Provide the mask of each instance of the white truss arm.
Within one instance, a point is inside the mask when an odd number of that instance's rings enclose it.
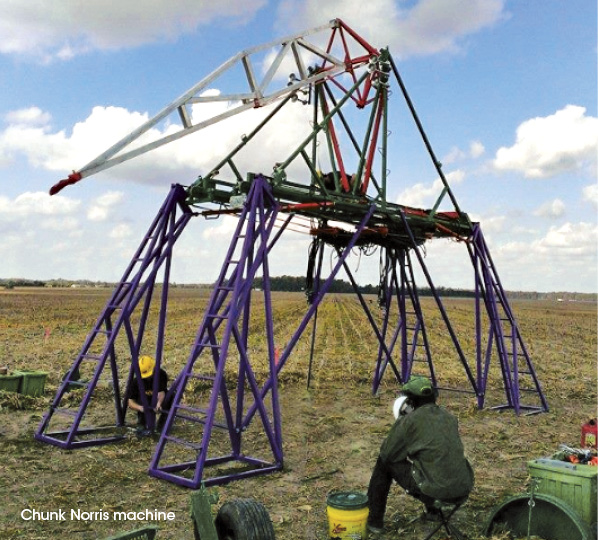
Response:
[[[118,164],[131,159],[251,108],[261,107],[319,81],[336,75],[345,71],[349,66],[346,58],[340,58],[307,41],[307,38],[321,32],[339,28],[342,22],[336,19],[324,25],[265,44],[259,45],[236,54],[142,125],[123,138],[79,170],[57,184],[49,191],[52,195],[66,186]],[[240,66],[239,71],[245,75],[247,87],[246,91],[234,94],[210,95],[199,94],[225,74]],[[154,126],[178,110],[183,127],[176,132],[124,152],[123,151]],[[215,101],[224,101],[235,105],[224,112],[194,123],[188,107],[195,104],[207,103]],[[279,48],[261,80],[257,76],[252,57],[254,55]],[[276,87],[272,81],[283,62],[292,66],[297,72],[290,82],[282,81],[280,87]],[[312,71],[306,69],[301,51],[313,56],[321,66],[326,66],[324,70]],[[270,89],[271,83],[275,88]]]

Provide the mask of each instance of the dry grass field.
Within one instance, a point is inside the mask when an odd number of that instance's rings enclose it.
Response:
[[[145,521],[116,522],[111,519],[71,520],[69,511],[103,512],[155,510],[175,513],[174,521],[160,521],[157,539],[193,539],[188,490],[147,476],[147,470],[156,442],[150,438],[137,439],[132,428],[124,443],[67,451],[36,442],[32,436],[62,377],[73,361],[111,292],[104,289],[19,289],[0,291],[0,365],[8,364],[10,369],[42,369],[49,373],[44,396],[37,399],[0,391],[0,539],[102,538],[146,525]],[[392,421],[391,407],[398,387],[387,375],[377,396],[371,395],[371,375],[377,351],[375,338],[354,295],[329,295],[320,309],[311,387],[306,388],[310,336],[302,337],[281,375],[281,399],[285,464],[282,472],[228,484],[217,488],[220,503],[239,497],[253,496],[267,507],[279,540],[327,539],[326,497],[333,490],[365,490],[381,442]],[[596,304],[588,303],[519,301],[511,303],[549,404],[550,412],[528,416],[492,410],[492,405],[504,403],[499,374],[492,371],[486,408],[479,411],[470,393],[441,392],[440,402],[458,417],[464,443],[476,474],[476,485],[468,502],[459,512],[456,522],[474,540],[481,537],[482,528],[493,508],[507,497],[527,490],[526,461],[554,453],[560,444],[579,445],[581,425],[596,414]],[[166,369],[174,376],[184,365],[208,297],[204,290],[176,288],[172,291],[165,347]],[[424,299],[428,328],[435,352],[434,363],[442,386],[467,388],[465,378],[431,300]],[[388,528],[382,539],[421,539],[428,525],[414,519],[422,509],[398,487],[392,487],[387,515]],[[276,337],[281,347],[290,338],[307,306],[302,294],[274,293]],[[445,303],[468,355],[473,345],[473,307],[469,301],[453,299]],[[22,510],[66,511],[66,520],[39,521],[22,519]],[[264,348],[258,332],[253,332],[250,345],[256,359]],[[133,427],[135,420],[129,412],[128,420]]]

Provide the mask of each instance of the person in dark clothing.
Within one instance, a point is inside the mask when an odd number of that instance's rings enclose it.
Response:
[[[155,360],[149,356],[141,356],[139,359],[139,365],[142,381],[142,385],[148,403],[151,407],[154,388],[154,378],[158,375],[158,390],[154,412],[161,413],[156,427],[158,431],[161,431],[166,421],[168,405],[165,401],[168,388],[168,375],[161,367],[157,373],[155,373]],[[138,429],[141,433],[147,431],[144,410],[140,397],[139,388],[136,377],[132,383],[128,404],[131,409],[137,411],[138,423]]]
[[[382,444],[370,481],[368,490],[369,512],[367,527],[374,534],[382,532],[388,495],[393,479],[410,495],[421,501],[426,506],[425,519],[437,519],[438,510],[432,504],[437,500],[449,503],[467,498],[474,485],[474,473],[464,454],[464,448],[459,435],[457,418],[436,404],[437,392],[426,377],[413,377],[402,387],[402,396],[395,405],[396,420]]]

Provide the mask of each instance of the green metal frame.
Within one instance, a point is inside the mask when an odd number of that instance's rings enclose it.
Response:
[[[324,79],[318,81],[308,93],[314,110],[312,130],[284,161],[275,165],[272,175],[266,177],[272,187],[274,196],[288,211],[324,222],[336,221],[354,225],[359,223],[370,204],[375,203],[377,210],[370,224],[372,232],[377,230],[378,234],[368,235],[368,243],[398,247],[410,245],[401,214],[403,212],[419,245],[434,237],[466,237],[471,234],[472,225],[468,215],[460,211],[440,166],[432,155],[443,183],[443,188],[430,211],[393,203],[387,201],[388,97],[388,80],[395,67],[388,50],[383,49],[369,70],[365,71],[339,99],[335,99],[331,81]],[[188,204],[218,203],[228,207],[234,197],[246,195],[256,174],[250,173],[243,179],[235,162],[236,154],[253,140],[255,136],[294,96],[288,96],[269,115],[205,176],[201,176],[187,188]],[[352,100],[357,101],[357,94],[365,95],[365,87],[376,90],[371,98],[360,100],[358,108],[369,108],[369,116],[362,143],[360,145],[343,112],[343,107]],[[348,186],[337,135],[337,125],[345,130],[343,134],[349,139],[358,160],[358,166],[351,186]],[[323,134],[334,181],[332,186],[325,184],[317,163],[318,137]],[[296,159],[302,161],[305,168],[305,177],[295,181],[290,179],[287,172]],[[447,195],[453,203],[454,212],[440,212],[439,208]],[[222,169],[228,165],[233,177],[225,178]],[[375,153],[379,143],[381,150],[379,163],[375,164]],[[375,175],[374,164],[380,167],[380,176]],[[408,107],[413,108],[405,91]],[[416,123],[421,130],[419,120],[415,117]]]

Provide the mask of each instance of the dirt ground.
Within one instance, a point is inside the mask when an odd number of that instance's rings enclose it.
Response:
[[[61,380],[105,301],[107,291],[85,290],[10,291],[0,295],[0,354],[15,370],[33,366],[49,371],[45,395],[35,399],[0,391],[0,539],[42,540],[59,538],[102,539],[154,523],[159,526],[157,540],[193,540],[193,529],[190,514],[190,490],[148,476],[147,471],[157,442],[151,438],[138,439],[132,426],[122,443],[67,451],[34,441],[33,435]],[[219,502],[213,506],[213,513],[228,500],[251,497],[266,505],[278,540],[324,540],[328,538],[327,497],[332,491],[366,491],[379,447],[393,420],[391,408],[397,392],[397,383],[386,377],[377,396],[371,394],[372,342],[367,340],[367,323],[358,317],[360,307],[351,295],[337,295],[320,310],[321,329],[316,348],[316,367],[310,390],[305,387],[310,342],[299,344],[292,363],[282,373],[280,388],[284,458],[283,471],[230,483],[210,490],[218,493]],[[544,302],[517,302],[516,312],[551,410],[531,416],[491,408],[505,402],[498,377],[493,377],[485,410],[478,410],[471,394],[441,391],[440,403],[458,417],[464,444],[477,478],[470,500],[459,510],[454,522],[473,540],[479,540],[492,510],[510,496],[525,492],[528,484],[527,461],[554,454],[560,444],[579,445],[582,424],[596,415],[596,304]],[[386,529],[380,540],[421,540],[430,525],[418,519],[423,508],[397,486],[392,486],[386,518]],[[186,359],[189,341],[179,338],[192,333],[205,292],[177,291],[170,314],[176,334],[165,350],[174,373]],[[275,296],[282,313],[275,320],[282,344],[297,326],[297,317],[306,309],[303,294]],[[440,362],[451,356],[441,331],[436,334],[438,373],[450,383],[464,379]],[[173,512],[173,519],[152,519],[137,515],[126,521],[114,521],[113,512]],[[466,339],[471,331],[459,321],[471,313],[461,301],[453,301],[458,333]],[[27,519],[33,509],[50,519]],[[114,407],[107,398],[107,405],[112,415]],[[136,419],[129,413],[128,421],[133,425]]]
[[[6,410],[0,411],[0,486],[3,502],[0,538],[101,538],[147,525],[148,521],[115,522],[109,519],[71,520],[69,510],[95,512],[159,510],[176,514],[175,520],[159,522],[158,539],[193,539],[188,490],[149,477],[146,472],[155,444],[151,438],[137,439],[133,432],[121,444],[71,451],[65,451],[33,441],[33,432],[42,414],[38,412]],[[283,387],[282,396],[285,466],[282,472],[231,483],[211,490],[218,492],[219,502],[212,510],[231,498],[253,497],[265,505],[272,519],[277,539],[327,539],[327,497],[330,492],[340,490],[365,491],[380,443],[392,421],[391,406],[395,390],[384,389],[374,398],[367,384],[315,385],[308,391],[302,381]],[[594,408],[594,399],[581,396],[575,404],[553,395],[550,413],[516,417],[512,412],[478,411],[470,398],[452,394],[440,398],[442,403],[458,417],[465,445],[476,474],[476,486],[468,502],[457,514],[456,523],[472,538],[479,537],[493,507],[508,496],[525,492],[527,480],[526,461],[551,454],[562,443],[575,444],[579,438],[579,428]],[[421,539],[430,524],[417,519],[423,508],[396,486],[392,487],[387,514],[387,529],[381,539]],[[25,521],[20,514],[26,508],[42,511],[66,511],[67,519],[60,521]]]

